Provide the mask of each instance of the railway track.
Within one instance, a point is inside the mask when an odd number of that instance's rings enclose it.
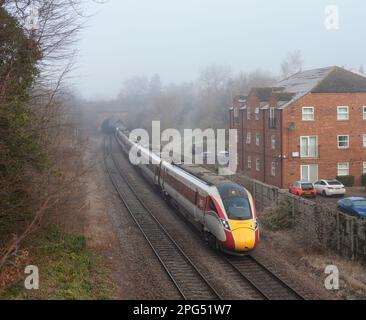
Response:
[[[268,300],[305,300],[302,296],[271,271],[252,256],[250,255],[246,255],[242,257],[230,257],[224,256],[224,260],[229,264],[247,281],[248,281],[263,299]]]
[[[141,200],[132,185],[124,175],[118,163],[114,157],[111,147],[111,136],[107,136],[104,141],[104,159],[106,168],[109,176],[121,200],[145,238],[183,299],[188,300],[221,300],[222,298],[218,292],[213,287],[169,234],[152,213]]]
[[[253,290],[255,298],[269,300],[303,300],[304,298],[292,288],[276,275],[252,256],[248,255],[238,257],[234,256],[230,256],[213,252],[222,263],[229,265],[231,269],[236,273],[236,278],[240,279],[250,286]],[[171,237],[166,230],[149,209],[148,211],[154,220],[165,232],[174,244],[179,247],[179,249],[189,262],[191,261],[184,253],[177,243]],[[185,222],[190,229],[198,235],[197,229],[196,229],[179,213],[179,217]],[[125,175],[128,169],[119,167],[118,166],[119,174]],[[134,192],[140,203],[145,207],[146,207],[139,195]],[[211,286],[207,280],[205,282],[211,287],[213,292],[217,294],[217,298],[221,298]],[[132,186],[132,182],[129,182],[130,188],[134,189]],[[205,279],[205,277],[200,273],[201,278]],[[125,157],[121,150],[121,157]],[[197,268],[192,264],[197,271]]]

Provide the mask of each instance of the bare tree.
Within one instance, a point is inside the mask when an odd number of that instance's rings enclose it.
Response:
[[[5,119],[2,134],[0,138],[0,150],[2,155],[7,155],[7,163],[0,163],[0,168],[13,168],[7,175],[0,174],[1,181],[0,196],[7,193],[12,201],[1,207],[0,215],[17,219],[23,223],[16,223],[16,237],[10,237],[3,232],[0,246],[0,267],[6,262],[9,256],[20,244],[40,223],[44,214],[50,209],[63,203],[72,186],[77,186],[81,167],[75,165],[78,156],[79,140],[74,124],[65,108],[62,86],[63,82],[71,68],[75,52],[72,47],[82,26],[81,0],[0,0],[0,14],[9,22],[1,26],[9,29],[4,30],[6,37],[1,37],[0,49],[1,59],[0,71],[6,76],[1,77],[0,120]],[[66,174],[64,165],[71,157],[74,169]],[[23,211],[28,213],[27,219],[23,219]],[[10,223],[8,232],[12,232]]]
[[[284,61],[282,62],[281,67],[281,76],[282,78],[286,78],[296,73],[301,71],[303,66],[304,60],[303,62],[302,54],[300,50],[296,50],[296,51],[289,53]]]

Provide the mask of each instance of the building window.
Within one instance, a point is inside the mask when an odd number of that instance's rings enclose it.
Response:
[[[260,160],[258,159],[256,159],[256,171],[260,171]]]
[[[301,176],[301,181],[308,182],[313,182],[317,180],[318,180],[318,165],[302,165],[300,166]]]
[[[248,156],[247,161],[247,165],[248,169],[251,169],[252,167],[252,163],[251,156]]]
[[[247,133],[246,144],[251,144],[251,132],[249,132]]]
[[[363,174],[366,174],[366,162],[363,162]]]
[[[272,135],[271,138],[271,148],[274,149],[276,148],[276,140],[275,135]]]
[[[317,136],[301,136],[300,139],[300,156],[304,158],[308,157],[309,158],[316,158],[318,155],[318,140]]]
[[[271,174],[272,176],[276,176],[276,162],[272,162],[271,165]]]
[[[259,146],[260,144],[260,134],[258,133],[256,133],[256,145]]]
[[[366,106],[364,106],[363,109],[363,120],[366,120]]]
[[[338,106],[337,109],[337,120],[348,120],[349,118],[349,107],[347,106]]]
[[[255,111],[255,119],[258,120],[259,120],[259,108],[256,108]]]
[[[271,107],[270,110],[269,124],[269,128],[276,128],[276,123],[275,112],[275,108],[273,107]]]
[[[363,137],[363,147],[366,148],[366,134],[364,134]]]
[[[314,112],[314,107],[302,107],[302,120],[305,121],[313,121],[315,119]]]
[[[234,120],[234,125],[235,127],[238,126],[239,123],[238,110],[237,108],[234,108],[233,112]]]
[[[340,176],[348,176],[349,174],[349,163],[347,162],[343,163],[338,163],[338,168],[337,175]]]
[[[338,135],[338,148],[341,149],[345,149],[349,148],[349,136],[347,135]]]
[[[247,111],[247,120],[251,120],[251,112],[248,106]]]

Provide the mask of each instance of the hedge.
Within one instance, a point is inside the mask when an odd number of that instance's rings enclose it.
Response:
[[[352,187],[354,184],[354,180],[355,180],[354,176],[349,175],[347,176],[337,176],[336,179],[342,183],[343,183],[344,186],[348,187]]]
[[[361,178],[361,182],[362,186],[365,186],[366,188],[366,173],[362,175]]]

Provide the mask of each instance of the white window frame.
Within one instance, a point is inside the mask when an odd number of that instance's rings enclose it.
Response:
[[[260,109],[259,108],[255,108],[255,119],[258,120],[259,120],[259,114],[260,110],[259,112]]]
[[[303,158],[318,158],[318,136],[300,136],[300,157]],[[309,149],[308,151],[308,155],[306,155],[302,154],[302,142],[303,138],[307,138],[308,140],[308,145],[309,147],[309,142],[310,138],[315,138],[316,140],[316,152],[315,156],[310,156],[309,153]]]
[[[366,134],[363,134],[363,147],[366,148]]]
[[[247,168],[250,169],[252,168],[252,163],[251,156],[248,156],[247,161]]]
[[[349,135],[337,135],[337,145],[338,149],[349,149],[350,144],[350,140]],[[340,141],[340,137],[346,137],[348,138],[347,142],[347,146],[345,147],[343,147],[339,145]]]
[[[340,121],[345,121],[349,120],[349,107],[347,106],[338,106],[337,109],[337,120]],[[348,110],[345,112],[340,112],[341,107],[342,108],[346,108]],[[344,115],[345,113],[347,116],[347,117],[343,119],[344,118],[340,118],[340,115]]]
[[[237,118],[238,116],[238,112],[239,114],[238,108],[234,107],[233,112],[234,118]]]
[[[364,162],[363,163],[363,174],[366,174],[366,161]]]
[[[256,146],[260,146],[260,134],[258,133],[256,133]]]
[[[363,120],[366,120],[366,106],[363,106]]]
[[[273,135],[271,137],[271,146],[272,150],[275,150],[276,148],[276,137],[277,136]]]
[[[247,144],[251,144],[251,132],[247,132],[246,143]]]
[[[310,106],[305,106],[303,107],[302,108],[302,121],[314,121],[315,119],[315,108]],[[306,118],[304,117],[309,115],[313,117],[310,119],[304,119]],[[305,110],[311,110],[311,112],[307,113],[306,114]]]
[[[348,176],[349,174],[349,162],[339,162],[337,165],[337,176]],[[340,174],[340,170],[347,170],[347,174]],[[347,168],[345,169],[340,169],[340,165],[346,165]]]
[[[271,166],[271,176],[276,176],[276,162],[274,161],[272,161]]]
[[[300,180],[303,182],[313,182],[318,180],[319,172],[319,166],[316,164],[308,164],[306,165],[300,165]],[[317,171],[316,169],[316,176],[314,181],[310,181],[306,180],[303,179],[303,167],[308,167],[308,174],[310,177],[310,166],[312,166],[316,167]]]
[[[270,107],[269,110],[269,118],[270,124],[269,122],[270,128],[274,128],[276,127],[275,118],[275,109],[274,107]]]
[[[256,160],[256,171],[260,172],[260,160],[258,157]]]
[[[247,108],[247,120],[251,120],[251,112],[248,106]]]
[[[270,107],[270,119],[274,119],[275,117],[275,108],[274,107]]]
[[[233,123],[234,127],[237,127],[239,124],[239,112],[238,108],[234,108],[233,111]]]

